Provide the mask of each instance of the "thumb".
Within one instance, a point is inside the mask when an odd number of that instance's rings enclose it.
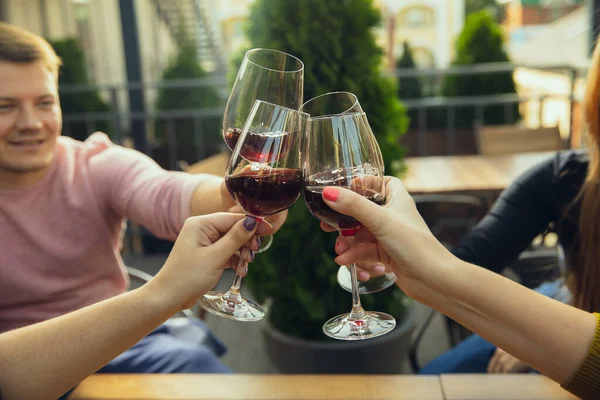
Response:
[[[247,217],[239,221],[222,237],[211,246],[214,253],[219,259],[223,259],[223,262],[227,261],[234,253],[252,239],[258,225],[258,221],[254,217],[247,216]]]
[[[337,187],[328,187],[323,190],[322,195],[325,201],[332,209],[341,213],[355,218],[370,230],[373,234],[377,235],[386,220],[386,212],[384,208],[362,196],[348,189]]]

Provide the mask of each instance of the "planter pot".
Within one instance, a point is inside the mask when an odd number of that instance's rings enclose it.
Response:
[[[275,329],[267,323],[264,332],[267,353],[270,359],[276,366],[280,373],[297,374],[397,374],[401,372],[403,360],[407,357],[410,347],[412,333],[415,327],[413,319],[412,307],[410,307],[402,320],[393,331],[383,336],[372,339],[355,341],[339,341],[332,339],[325,339],[321,341],[311,341],[289,336]]]

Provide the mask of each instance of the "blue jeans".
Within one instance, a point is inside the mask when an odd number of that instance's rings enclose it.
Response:
[[[433,360],[419,371],[419,374],[429,375],[433,375],[453,373],[486,373],[488,365],[496,349],[496,346],[477,335],[473,334],[450,350]],[[567,302],[571,299],[563,279],[559,279],[554,281],[545,283],[536,288],[535,291],[548,297],[550,297],[562,302]]]
[[[173,336],[165,325],[161,325],[139,342],[100,369],[97,373],[223,373],[231,373],[230,369],[221,362],[211,348],[203,344],[193,343]]]
[[[198,332],[205,332],[201,343],[190,340],[189,335],[166,323],[158,327],[139,342],[100,369],[97,373],[232,373],[231,369],[221,363],[218,357],[226,352],[224,345],[215,337],[211,333],[200,320],[188,320],[196,331],[196,337]],[[60,400],[67,399],[71,391],[58,399]]]

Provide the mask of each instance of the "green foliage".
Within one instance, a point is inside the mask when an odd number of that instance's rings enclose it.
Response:
[[[207,152],[214,152],[222,141],[220,133],[220,117],[198,119],[199,127],[195,125],[193,118],[178,118],[172,121],[173,130],[177,146],[177,158],[191,163],[196,161],[195,142],[196,128],[202,129],[203,137],[202,142]],[[200,87],[176,87],[172,88],[162,87],[159,92],[155,108],[160,111],[176,111],[215,107],[219,105],[220,100],[216,87],[212,86],[204,86]],[[198,62],[196,47],[193,41],[185,39],[184,35],[179,35],[180,46],[177,54],[163,73],[162,81],[184,79],[203,78],[208,76]],[[160,119],[155,126],[157,140],[164,144],[168,143],[167,135],[168,129],[167,119]]]
[[[411,99],[418,99],[423,97],[421,77],[406,77],[398,79],[398,96],[400,100]],[[416,65],[414,61],[412,51],[408,42],[403,42],[403,52],[401,57],[397,60],[396,67],[398,69],[415,69]],[[418,109],[407,110],[411,126],[416,127],[418,123]]]
[[[380,23],[380,15],[370,0],[349,0],[333,1],[311,0],[257,0],[253,7],[247,32],[251,46],[281,50],[299,57],[305,64],[304,100],[330,91],[345,90],[357,95],[380,145],[385,160],[387,174],[392,174],[392,161],[402,159],[402,151],[398,143],[400,137],[407,129],[406,111],[398,99],[395,82],[381,74],[382,51],[377,45],[371,30]],[[269,316],[271,323],[280,331],[299,337],[325,340],[320,327],[329,318],[351,309],[351,295],[339,287],[336,278],[337,265],[333,262],[335,234],[322,232],[317,219],[312,217],[301,199],[290,211],[287,223],[275,236],[273,245],[269,250],[258,255],[250,268],[247,283],[261,300],[270,300],[271,306]],[[379,293],[361,297],[366,308],[388,312],[401,319],[407,305],[405,295],[396,288],[391,288]]]
[[[505,14],[505,5],[499,4],[497,0],[465,0],[465,13],[467,17],[472,13],[475,13],[483,10],[489,13],[493,17],[496,22],[500,23],[504,20]]]
[[[381,75],[382,53],[375,40],[372,29],[380,23],[380,14],[370,0],[345,0],[336,2],[317,0],[257,0],[251,12],[251,22],[247,31],[252,47],[265,47],[284,51],[300,58],[305,64],[304,100],[330,91],[345,90],[356,94],[369,119],[372,129],[377,137],[386,161],[386,171],[392,174],[391,161],[402,157],[399,139],[406,129],[407,121],[404,108],[396,97],[394,81]]]
[[[408,77],[399,79],[398,86],[398,95],[400,99],[416,99],[422,97],[422,85],[419,77]],[[412,51],[408,42],[403,42],[403,53],[396,63],[396,69],[415,69],[416,65],[414,61]]]
[[[503,35],[501,29],[487,11],[482,11],[468,15],[465,26],[456,43],[456,58],[453,65],[468,65],[495,62],[507,62],[509,59],[503,48]],[[443,90],[444,96],[472,96],[516,93],[516,88],[511,71],[498,73],[482,73],[474,75],[451,75],[446,78]],[[514,123],[519,117],[518,104],[514,104],[510,113],[512,117],[507,119],[504,105],[490,106],[485,107],[483,116],[485,125]],[[456,117],[456,125],[460,127],[471,127],[477,116],[472,106],[466,109],[457,110]]]
[[[89,85],[91,83],[87,74],[87,68],[85,55],[75,38],[67,38],[61,40],[53,41],[49,41],[59,57],[63,60],[63,65],[60,70],[59,77],[59,90],[64,85]],[[110,111],[110,107],[100,96],[97,90],[87,90],[74,92],[69,91],[60,93],[60,98],[61,108],[64,115],[81,114],[93,112],[106,112]],[[88,128],[86,122],[69,122],[67,127],[65,123],[65,133],[78,140],[83,140],[93,133]],[[95,122],[94,129],[110,134],[110,124],[107,120]]]

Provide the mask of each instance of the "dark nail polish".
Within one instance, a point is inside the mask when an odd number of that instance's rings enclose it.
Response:
[[[244,219],[243,226],[247,231],[252,231],[256,226],[257,225],[257,221],[255,218],[248,216]]]
[[[252,249],[250,252],[250,254],[251,260],[254,261],[255,257],[255,253]]]
[[[260,248],[262,241],[260,237],[257,237],[257,239],[258,247]]]

